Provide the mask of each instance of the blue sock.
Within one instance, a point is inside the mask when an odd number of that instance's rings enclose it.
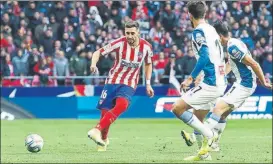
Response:
[[[192,120],[193,116],[193,113],[188,111],[187,111],[183,112],[183,113],[180,117],[183,122],[187,124],[189,124],[191,120],[192,122],[193,118]]]
[[[196,130],[194,130],[194,134],[197,135],[201,135],[201,133]]]
[[[217,114],[212,113],[210,116],[210,118],[218,122],[219,122],[221,117],[216,115]]]
[[[226,120],[228,119],[220,119],[218,123],[226,123]]]

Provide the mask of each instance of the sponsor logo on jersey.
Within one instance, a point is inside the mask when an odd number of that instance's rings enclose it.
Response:
[[[205,39],[204,35],[203,37],[201,33],[197,33],[196,36],[196,42],[199,44],[205,43]]]
[[[233,49],[232,51],[232,55],[236,58],[240,58],[242,56],[242,52],[239,50]]]
[[[137,68],[141,65],[140,64],[139,62],[133,62],[127,61],[122,59],[121,64],[122,66],[127,67],[133,68]]]

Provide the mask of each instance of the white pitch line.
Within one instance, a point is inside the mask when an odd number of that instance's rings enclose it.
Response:
[[[132,139],[141,140],[155,140],[162,139],[160,140],[165,139],[180,140],[183,138],[181,137],[159,137],[161,138],[157,137],[131,137]],[[259,139],[268,138],[272,138],[272,136],[255,136],[257,137],[253,136],[245,136],[231,137],[227,137],[223,136],[223,137],[231,139]],[[110,138],[112,137],[108,138],[112,140],[117,140],[121,139],[123,140],[125,139],[114,137]]]

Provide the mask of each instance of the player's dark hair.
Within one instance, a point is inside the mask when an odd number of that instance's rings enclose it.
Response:
[[[136,21],[129,21],[125,23],[125,28],[131,28],[136,27],[134,28],[139,29],[139,23]]]
[[[224,37],[228,37],[229,33],[229,28],[227,24],[227,23],[220,21],[218,21],[213,25],[216,31],[219,35],[223,35]]]
[[[187,3],[187,7],[190,14],[196,19],[200,19],[205,17],[207,9],[206,3],[203,1],[190,1]]]

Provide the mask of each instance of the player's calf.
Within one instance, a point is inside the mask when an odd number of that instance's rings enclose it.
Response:
[[[181,119],[181,115],[187,110],[190,108],[185,102],[184,100],[180,99],[179,100],[175,102],[172,108],[172,112],[176,115],[177,118]]]

